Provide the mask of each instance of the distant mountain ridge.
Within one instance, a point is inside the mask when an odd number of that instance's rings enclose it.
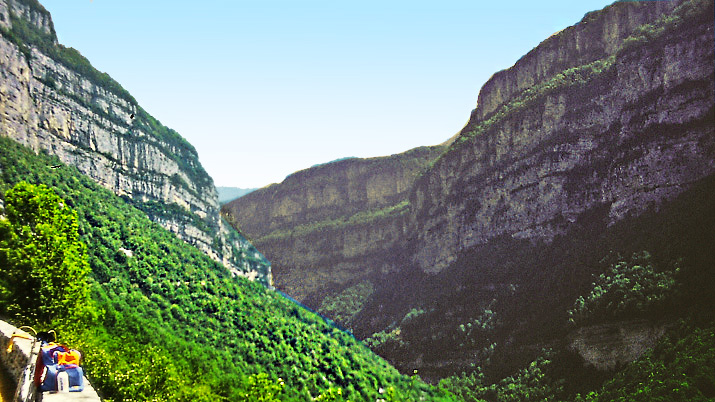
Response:
[[[245,195],[251,192],[256,190],[256,188],[247,188],[227,187],[217,186],[216,189],[218,193],[218,200],[221,205],[240,197]]]

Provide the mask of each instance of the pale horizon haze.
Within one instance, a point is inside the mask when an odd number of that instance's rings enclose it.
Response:
[[[480,88],[495,72],[512,66],[519,58],[554,33],[578,22],[587,12],[603,8],[614,1],[518,1],[492,2],[447,0],[439,1],[217,0],[212,2],[148,0],[39,0],[51,14],[60,44],[78,49],[98,70],[108,73],[137,99],[145,110],[196,146],[200,161],[217,186],[255,188],[282,181],[289,173],[343,157],[375,157],[403,152],[414,147],[440,144],[455,134],[466,124]]]

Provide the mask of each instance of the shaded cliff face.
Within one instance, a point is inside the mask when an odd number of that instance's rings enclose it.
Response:
[[[395,264],[391,256],[401,253],[396,246],[404,237],[405,215],[409,209],[405,200],[414,179],[444,149],[439,146],[418,148],[393,156],[365,159],[354,158],[317,166],[292,174],[281,183],[257,190],[223,206],[222,212],[228,221],[240,228],[266,256],[274,267],[276,286],[298,299],[317,309],[325,296],[356,282],[377,274],[394,271]]]
[[[664,261],[685,256],[705,274],[712,258],[709,230],[701,225],[713,216],[697,201],[679,204],[682,212],[673,212],[672,201],[691,191],[697,183],[710,182],[715,172],[715,68],[712,1],[689,1],[676,8],[655,2],[619,3],[587,16],[583,22],[559,35],[584,35],[580,24],[596,27],[591,42],[610,37],[605,32],[624,32],[621,16],[653,23],[632,30],[629,38],[595,47],[610,50],[581,56],[581,46],[564,47],[562,71],[550,77],[535,72],[550,71],[549,64],[539,65],[541,46],[484,86],[476,113],[454,143],[415,184],[410,195],[409,262],[400,273],[429,279],[428,287],[413,280],[410,291],[431,295],[415,303],[428,311],[412,328],[402,328],[401,344],[421,345],[419,354],[398,345],[382,346],[381,353],[401,360],[401,368],[417,367],[438,377],[465,368],[464,355],[481,362],[493,343],[492,365],[507,371],[535,349],[561,342],[565,310],[602,267],[598,263],[609,251],[629,252],[651,248],[661,254]],[[587,360],[591,349],[597,350],[598,367],[613,367],[614,348],[598,344],[598,337],[583,336],[577,348]],[[493,311],[501,324],[468,340],[458,326],[480,321],[479,311]],[[635,351],[645,349],[662,332],[652,331],[627,346]],[[525,88],[493,102],[494,108],[480,110],[499,88]],[[558,37],[550,39],[569,44],[576,38]],[[500,77],[512,77],[512,82],[502,86]],[[459,339],[461,347],[449,346],[453,339]]]
[[[569,68],[587,64],[615,53],[620,47],[623,41],[642,25],[654,22],[663,15],[671,12],[677,5],[679,1],[660,1],[656,2],[634,2],[627,4],[615,4],[605,9],[587,14],[580,23],[562,30],[543,41],[539,46],[524,56],[511,68],[495,73],[479,92],[477,107],[473,112],[471,123],[483,119],[491,114],[519,93]]]
[[[298,228],[299,234],[271,235],[253,240],[256,246],[266,254],[278,274],[274,278],[275,286],[314,309],[318,310],[326,297],[337,293],[357,283],[366,281],[378,282],[382,276],[396,272],[395,258],[402,253],[401,240],[404,236],[406,207],[399,206],[384,216],[368,218],[363,221],[347,221],[332,225],[318,226],[308,229]],[[352,323],[340,322],[346,326]]]
[[[579,24],[546,41],[544,56],[540,46],[510,69],[496,75],[481,89],[479,106],[457,141],[416,184],[410,198],[414,211],[416,241],[414,263],[425,272],[439,272],[457,260],[461,251],[503,235],[519,239],[548,241],[561,234],[584,213],[595,208],[607,207],[609,224],[670,199],[713,171],[713,75],[712,18],[701,17],[690,26],[672,24],[666,27],[669,33],[636,45],[637,39],[624,44],[623,36],[609,33],[633,32],[633,21],[647,21],[672,8],[675,2],[642,2],[638,4],[619,2],[598,13],[591,13]],[[556,64],[567,69],[551,76],[540,72],[555,71],[548,59],[565,60]],[[553,55],[554,44],[564,44],[560,54]],[[578,47],[579,40],[599,45]],[[495,99],[510,99],[497,108]]]
[[[715,66],[712,0],[655,2],[621,2],[587,15],[582,22],[549,38],[506,71],[496,73],[480,92],[477,106],[464,130],[415,178],[404,197],[376,224],[336,212],[343,208],[356,216],[368,209],[366,200],[357,206],[320,180],[296,182],[264,189],[262,198],[249,198],[233,205],[232,218],[276,263],[277,282],[316,309],[342,317],[359,337],[369,337],[370,346],[407,373],[418,368],[423,378],[437,379],[490,361],[492,375],[509,375],[535,357],[535,351],[558,345],[566,350],[566,310],[603,268],[599,263],[611,251],[626,253],[648,249],[658,253],[663,261],[689,257],[694,269],[711,274],[712,228],[703,228],[699,221],[712,222],[711,200],[700,197],[712,190],[715,170]],[[352,180],[335,165],[322,166],[321,177]],[[612,367],[612,353],[598,346],[599,366]],[[583,336],[577,349],[586,352],[599,337]],[[652,331],[642,338],[651,343],[662,332]],[[627,347],[640,351],[639,340]],[[353,183],[341,181],[345,189]]]
[[[140,107],[133,98],[106,74],[97,72],[77,51],[58,45],[49,13],[34,1],[0,0],[0,26],[2,30],[0,41],[0,133],[38,151],[42,150],[58,156],[63,163],[73,165],[105,187],[131,200],[162,225],[224,264],[236,273],[269,280],[270,272],[266,261],[250,244],[223,224],[220,218],[217,194],[212,181],[199,162],[196,150],[177,133],[163,126]]]

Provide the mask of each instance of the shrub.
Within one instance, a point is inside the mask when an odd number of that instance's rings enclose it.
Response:
[[[592,284],[592,289],[586,297],[580,296],[568,312],[570,324],[582,324],[586,322],[607,318],[620,318],[635,314],[647,313],[663,307],[676,290],[676,276],[680,270],[677,263],[669,270],[660,271],[651,264],[651,256],[647,251],[633,254],[628,260],[616,255],[616,262],[612,263],[607,271],[599,275]]]

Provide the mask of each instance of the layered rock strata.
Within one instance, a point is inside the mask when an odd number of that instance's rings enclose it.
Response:
[[[391,272],[396,269],[395,263],[384,258],[401,251],[394,246],[404,239],[405,217],[410,207],[405,200],[414,180],[443,150],[442,146],[418,148],[393,156],[365,159],[351,158],[314,167],[292,174],[281,183],[257,190],[223,206],[222,211],[227,220],[240,228],[277,268],[276,285],[298,300],[305,301],[308,296],[317,292],[311,306],[317,309],[321,299],[333,289],[338,289],[362,280],[373,274]]]
[[[587,16],[583,22],[546,41],[543,50],[541,45],[510,69],[496,75],[481,90],[477,110],[455,143],[415,185],[409,199],[414,211],[412,232],[416,236],[414,264],[425,272],[437,273],[456,261],[460,252],[499,236],[548,241],[561,234],[584,213],[597,207],[607,207],[611,224],[673,198],[700,179],[715,172],[713,61],[713,15],[690,16],[683,6],[680,13],[666,15],[654,22],[661,12],[670,12],[676,2],[623,2]],[[560,55],[552,55],[553,43],[565,43]],[[707,2],[687,2],[689,8],[707,8]],[[654,21],[653,25],[634,29],[633,21],[642,22]],[[595,53],[578,43],[583,40],[594,43]],[[557,59],[563,71],[553,70],[553,58]],[[543,71],[560,71],[550,76]],[[624,40],[627,31],[633,36]],[[614,36],[610,32],[625,33]]]
[[[58,45],[50,14],[35,1],[0,0],[0,26],[2,30],[0,41],[0,134],[9,137],[34,150],[54,154],[65,164],[72,165],[118,195],[123,196],[148,213],[150,217],[226,266],[235,273],[270,282],[270,267],[260,253],[220,220],[217,193],[212,181],[199,162],[196,150],[177,133],[163,126],[140,107],[134,99],[106,74],[97,72],[76,50]]]

